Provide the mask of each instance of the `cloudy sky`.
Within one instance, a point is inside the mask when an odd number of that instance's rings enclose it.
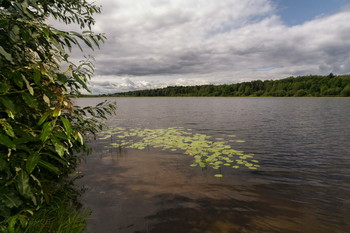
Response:
[[[90,84],[93,93],[113,93],[139,89],[146,89],[177,85],[221,84],[255,80],[278,79],[293,76],[313,74],[350,74],[350,0],[96,0],[95,3],[103,8],[102,14],[96,16],[96,24],[92,31],[105,33],[108,39],[101,49],[90,54],[95,57],[96,73]],[[79,56],[73,53],[73,57]]]

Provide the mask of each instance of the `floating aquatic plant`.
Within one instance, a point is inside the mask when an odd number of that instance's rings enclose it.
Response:
[[[180,151],[190,156],[193,156],[194,160],[190,167],[196,167],[198,166],[203,168],[210,167],[214,169],[218,169],[223,166],[235,168],[246,167],[250,169],[257,169],[259,161],[254,159],[253,160],[253,155],[245,154],[241,151],[235,150],[227,143],[230,142],[241,143],[246,141],[240,140],[227,140],[224,138],[217,138],[213,140],[210,140],[211,136],[199,133],[194,133],[191,129],[187,129],[180,127],[175,127],[160,129],[152,129],[130,128],[130,129],[118,127],[102,132],[99,136],[100,139],[106,139],[111,138],[115,140],[107,147],[137,149],[142,150],[148,148],[157,148],[174,152],[176,151]],[[216,174],[215,177],[222,177],[222,174]],[[237,136],[233,135],[227,135],[231,138]]]

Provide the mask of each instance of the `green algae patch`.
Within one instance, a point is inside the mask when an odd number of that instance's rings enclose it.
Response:
[[[236,169],[242,167],[256,170],[259,167],[258,162],[251,154],[246,154],[242,151],[239,151],[232,148],[229,142],[242,143],[246,141],[240,140],[226,140],[226,138],[216,138],[212,141],[210,136],[200,133],[196,133],[191,129],[187,129],[180,127],[174,127],[159,129],[126,128],[116,127],[99,134],[99,139],[103,140],[111,138],[111,142],[107,147],[111,148],[128,149],[136,149],[141,150],[155,148],[175,153],[181,153],[193,157],[194,161],[190,166],[193,167],[212,168],[216,170],[224,166]],[[216,174],[215,177],[222,177],[222,174]],[[236,137],[236,135],[230,135],[227,137]]]

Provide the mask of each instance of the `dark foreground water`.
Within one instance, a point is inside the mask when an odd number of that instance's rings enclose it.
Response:
[[[88,188],[81,201],[93,210],[88,226],[88,233],[106,233],[110,232],[123,233],[149,232],[156,233],[196,233],[260,233],[264,232],[343,233],[350,233],[350,99],[332,98],[116,98],[118,107],[117,115],[108,121],[109,126],[156,128],[181,127],[216,137],[223,137],[234,134],[246,143],[232,143],[232,147],[255,155],[261,167],[257,170],[225,168],[221,170],[223,178],[214,178],[215,170],[189,166],[194,158],[177,152],[170,152],[153,149],[147,150],[128,150],[104,149],[111,139],[101,140],[92,144],[95,150],[82,165],[80,169],[85,176],[78,183]],[[104,99],[85,98],[77,100],[80,105],[91,105]]]

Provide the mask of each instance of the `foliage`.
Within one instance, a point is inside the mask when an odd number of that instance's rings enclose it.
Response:
[[[223,166],[235,168],[239,168],[239,166],[244,166],[250,169],[257,169],[259,166],[257,160],[254,160],[252,155],[245,154],[241,151],[234,150],[229,143],[238,143],[245,142],[242,140],[234,140],[235,135],[228,135],[227,138],[217,138],[214,140],[210,140],[211,136],[199,133],[193,133],[191,129],[185,129],[181,127],[174,127],[163,129],[144,129],[134,128],[129,129],[117,127],[119,128],[111,129],[99,133],[100,139],[106,139],[111,138],[115,140],[107,147],[117,148],[121,150],[125,148],[142,150],[151,147],[174,152],[177,151],[181,151],[189,156],[193,156],[194,160],[192,167],[198,166],[203,168],[210,167],[214,169],[218,169]],[[222,174],[216,174],[217,177],[222,177]]]
[[[339,96],[346,97],[350,96],[350,75],[342,75],[336,76],[331,73],[329,76],[314,76],[312,75],[308,76],[292,77],[279,80],[270,80],[262,81],[260,80],[235,84],[223,85],[212,85],[190,86],[172,86],[164,88],[149,90],[129,91],[131,92],[111,94],[114,96],[261,96],[284,97],[295,97],[308,96],[312,97],[329,96]]]
[[[86,152],[88,149],[84,143],[83,137],[89,133],[95,134],[102,126],[97,119],[103,119],[114,111],[114,105],[107,103],[101,103],[95,108],[90,107],[82,108],[73,105],[73,98],[83,90],[87,89],[87,82],[93,73],[94,68],[89,59],[77,64],[72,63],[69,59],[69,53],[74,44],[82,49],[81,42],[91,48],[104,41],[104,36],[87,30],[81,33],[60,31],[45,23],[48,17],[53,17],[65,23],[77,23],[81,29],[90,27],[94,22],[92,15],[100,12],[100,8],[83,0],[0,0],[0,177],[0,225],[7,226],[7,232],[17,232],[28,224],[28,219],[45,203],[50,203],[70,172],[74,170],[79,160],[78,152]]]
[[[33,216],[28,223],[28,225],[24,231],[24,233],[46,233],[50,232],[61,233],[80,233],[84,231],[86,221],[90,213],[90,210],[82,209],[75,200],[78,198],[79,194],[76,190],[74,190],[70,184],[69,184],[59,191],[53,200],[49,204],[45,204],[42,208],[35,212]]]

